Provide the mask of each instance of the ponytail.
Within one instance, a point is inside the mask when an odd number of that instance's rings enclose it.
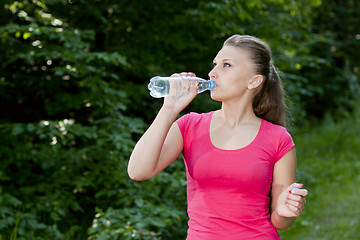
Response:
[[[270,61],[269,71],[268,76],[266,76],[262,87],[259,93],[255,97],[253,101],[253,106],[254,112],[257,116],[275,124],[283,126],[287,125],[286,124],[286,107],[284,99],[284,93],[280,77],[272,61]]]

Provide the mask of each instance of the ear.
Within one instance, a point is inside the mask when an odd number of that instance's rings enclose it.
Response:
[[[260,75],[257,75],[253,77],[250,81],[248,85],[248,89],[254,89],[260,86],[262,83],[264,79],[264,76]]]

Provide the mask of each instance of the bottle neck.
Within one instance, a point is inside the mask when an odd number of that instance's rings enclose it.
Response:
[[[210,84],[209,85],[208,90],[211,90],[215,88],[216,86],[215,81],[211,80],[206,81]]]

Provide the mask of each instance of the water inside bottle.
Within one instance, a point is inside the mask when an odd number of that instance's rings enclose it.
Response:
[[[198,93],[204,92],[204,91],[208,90],[212,90],[215,86],[215,82],[211,80],[205,80],[200,78],[194,77],[162,77],[156,76],[158,77],[153,77],[148,85],[148,89],[150,90],[150,95],[153,97],[158,98],[165,97],[169,95],[170,87],[171,82],[176,81],[197,81],[199,82]]]

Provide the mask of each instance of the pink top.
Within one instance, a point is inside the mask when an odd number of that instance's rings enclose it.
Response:
[[[201,114],[191,113],[176,120],[182,134],[184,143],[183,155],[187,176],[187,190],[189,225],[187,240],[215,240],[224,239],[228,240],[249,239],[259,239],[263,240],[270,239],[279,239],[278,233],[270,220],[269,206],[274,164],[286,154],[294,145],[292,138],[285,128],[263,120],[256,138],[248,145],[243,148],[235,150],[225,150],[215,147],[210,140],[210,123],[213,112]]]

